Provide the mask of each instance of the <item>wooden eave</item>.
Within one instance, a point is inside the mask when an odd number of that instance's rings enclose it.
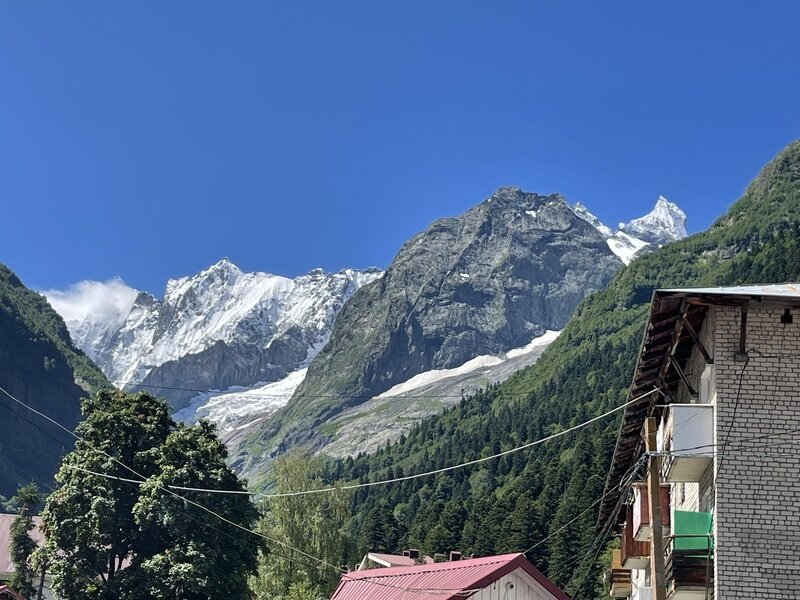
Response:
[[[680,374],[672,366],[672,361],[681,368],[685,368],[694,346],[693,338],[683,325],[687,321],[694,331],[700,331],[707,315],[708,305],[704,303],[696,303],[681,295],[662,296],[657,290],[652,297],[650,315],[640,348],[639,358],[634,373],[627,402],[652,391],[659,390],[628,406],[623,414],[611,467],[607,479],[598,519],[598,528],[603,528],[611,517],[620,518],[614,512],[620,500],[620,483],[629,469],[639,458],[643,451],[642,429],[645,419],[655,411],[657,405],[669,403],[682,381]]]

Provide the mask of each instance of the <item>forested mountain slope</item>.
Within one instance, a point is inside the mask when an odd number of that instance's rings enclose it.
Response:
[[[707,230],[633,261],[616,276],[608,288],[592,295],[580,304],[563,332],[533,367],[417,426],[406,439],[375,454],[331,463],[327,478],[366,481],[426,471],[489,455],[564,429],[620,405],[626,398],[652,290],[657,287],[800,281],[800,143],[793,142],[768,164],[734,205]],[[355,516],[350,526],[360,544],[350,561],[364,549],[393,551],[410,545],[429,553],[458,549],[480,555],[528,549],[575,518],[576,523],[527,552],[529,559],[576,598],[601,598],[598,564],[582,560],[596,535],[594,503],[600,498],[618,425],[613,417],[549,443],[469,468],[397,484],[359,489],[354,500]]]
[[[102,374],[81,351],[73,346],[64,322],[43,296],[26,288],[11,270],[0,263],[0,386],[14,396],[70,428],[74,427],[80,418],[79,399],[107,381]],[[0,392],[0,494],[9,498],[20,484],[34,481],[48,488],[62,455],[70,449],[74,440],[67,434],[38,416],[31,413]]]

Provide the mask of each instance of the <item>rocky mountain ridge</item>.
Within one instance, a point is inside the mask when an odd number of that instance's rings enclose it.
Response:
[[[496,356],[526,344],[548,330],[561,330],[575,307],[591,291],[602,289],[622,265],[600,222],[590,222],[590,212],[572,206],[559,194],[545,196],[502,187],[487,199],[456,218],[440,219],[404,244],[382,278],[356,292],[336,319],[330,341],[310,364],[306,376],[287,405],[238,442],[240,446],[234,450],[241,467],[250,475],[259,470],[258,463],[299,444],[319,449],[328,446],[347,429],[333,425],[361,405],[401,383],[433,369],[453,369],[479,356]],[[640,250],[652,244],[632,237]]]
[[[76,344],[86,352],[116,385],[128,389],[144,387],[168,398],[176,410],[186,407],[192,399],[208,390],[225,390],[231,386],[247,386],[279,380],[304,367],[326,343],[336,315],[346,301],[359,287],[381,276],[379,269],[358,270],[348,269],[335,273],[326,273],[319,269],[293,279],[261,272],[245,273],[228,260],[224,259],[197,274],[168,281],[161,301],[147,292],[138,292],[128,308],[123,307],[110,319],[106,313],[84,315],[80,318],[67,318],[67,325]],[[48,292],[48,298],[57,310],[66,311],[64,297],[55,292]]]
[[[345,270],[330,275],[318,270],[294,279],[263,273],[245,273],[225,258],[194,276],[168,280],[162,299],[115,282],[85,282],[81,285],[114,288],[107,306],[96,307],[80,298],[78,304],[90,307],[73,312],[63,291],[46,292],[50,301],[64,316],[73,338],[116,384],[133,390],[140,386],[170,399],[178,419],[191,423],[202,417],[216,422],[236,452],[253,453],[252,438],[295,395],[358,396],[325,429],[338,432],[338,454],[364,445],[348,441],[352,427],[376,428],[372,405],[388,406],[389,400],[377,396],[413,377],[432,371],[459,369],[482,356],[500,361],[507,351],[522,347],[548,330],[559,329],[586,292],[602,288],[614,272],[637,255],[657,247],[665,232],[680,236],[686,216],[676,206],[661,197],[652,212],[612,231],[580,204],[570,205],[562,196],[529,194],[515,188],[503,188],[459,217],[439,220],[405,244],[390,267],[391,281],[384,281],[380,270]],[[341,359],[343,351],[363,354],[351,365],[345,357],[334,369],[337,377],[383,369],[374,386],[314,389],[322,378],[313,359],[327,343],[342,307],[364,286],[363,297],[335,333],[337,348],[330,353]],[[428,388],[448,395],[442,401],[408,402],[396,398],[390,412],[381,407],[382,418],[395,414],[404,426],[385,428],[398,434],[422,417],[435,413],[459,398],[458,378]],[[464,377],[464,389],[472,389],[477,382],[501,382],[520,361],[512,359],[501,366],[487,365]],[[384,340],[354,339],[370,330]],[[404,310],[411,318],[400,326]]]

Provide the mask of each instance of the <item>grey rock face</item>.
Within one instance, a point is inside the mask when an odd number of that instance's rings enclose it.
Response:
[[[300,442],[318,446],[325,442],[317,427],[342,411],[358,404],[423,371],[455,367],[476,356],[499,353],[523,345],[546,330],[561,329],[578,303],[591,291],[602,289],[623,263],[612,253],[598,229],[577,216],[561,195],[540,196],[513,188],[501,188],[485,201],[456,218],[440,219],[403,246],[382,278],[356,291],[337,318],[328,344],[311,363],[305,380],[287,406],[263,427],[259,443],[278,451]]]

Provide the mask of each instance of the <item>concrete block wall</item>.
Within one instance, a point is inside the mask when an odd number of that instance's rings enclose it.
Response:
[[[784,325],[779,321],[785,306],[751,304],[748,314],[747,333],[748,362],[738,355],[741,311],[734,307],[715,307],[715,346],[714,350],[716,391],[715,432],[718,454],[715,461],[716,553],[715,597],[726,600],[741,599],[800,599],[800,432],[800,373],[800,310],[794,310],[794,324]]]

